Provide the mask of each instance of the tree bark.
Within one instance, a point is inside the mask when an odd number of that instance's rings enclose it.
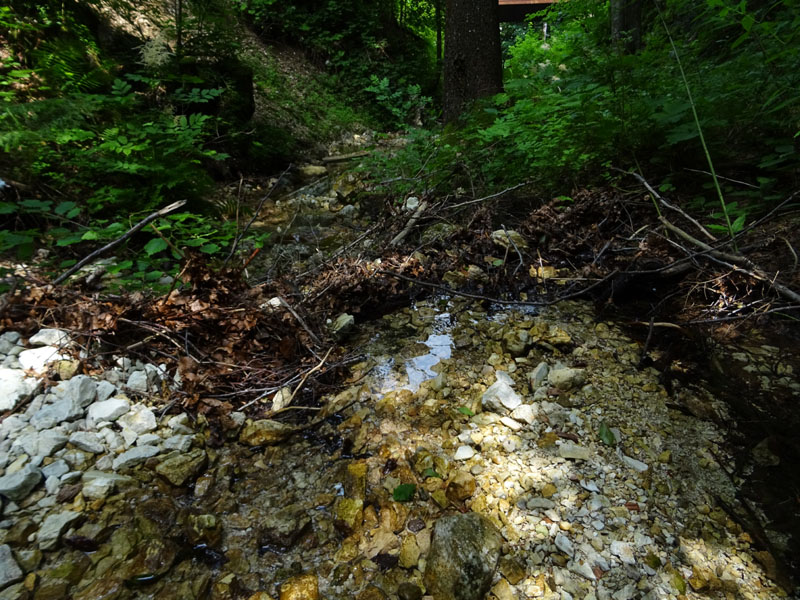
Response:
[[[444,82],[444,119],[446,123],[457,120],[469,103],[480,98],[499,93],[502,89],[502,65],[497,0],[447,0],[445,15]]]
[[[641,0],[610,0],[610,13],[612,38],[619,52],[631,54],[636,52],[641,48],[642,12]]]

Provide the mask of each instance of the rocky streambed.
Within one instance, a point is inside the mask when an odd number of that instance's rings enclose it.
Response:
[[[725,408],[700,382],[666,393],[658,370],[639,367],[641,347],[613,323],[597,321],[590,305],[572,301],[538,312],[490,310],[462,299],[437,298],[387,316],[376,324],[356,326],[350,343],[366,352],[364,361],[352,367],[350,388],[326,400],[316,425],[300,430],[286,423],[248,421],[244,414],[232,413],[223,447],[211,447],[205,420],[166,412],[165,390],[176,383],[158,366],[119,360],[117,367],[93,377],[74,375],[75,363],[58,351],[70,342],[63,332],[49,330],[25,340],[10,331],[2,335],[2,401],[11,414],[0,424],[0,599],[198,598],[305,599],[494,599],[786,598],[772,552],[788,548],[786,536],[766,529],[768,546],[742,526],[737,477],[723,430],[680,406],[704,406],[713,415]],[[34,373],[50,368],[61,374],[61,383],[44,381]],[[798,391],[789,363],[778,385]],[[768,354],[745,357],[755,366],[783,358]]]

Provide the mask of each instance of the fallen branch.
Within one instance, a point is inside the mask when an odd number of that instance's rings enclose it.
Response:
[[[295,310],[291,307],[285,299],[279,296],[278,298],[282,306],[284,306],[294,317],[303,328],[309,335],[316,345],[320,346],[322,344],[321,340],[317,337]]]
[[[357,158],[361,158],[369,155],[371,153],[368,151],[360,151],[351,153],[340,155],[327,156],[322,158],[322,162],[328,164],[333,164],[337,163],[346,162]]]
[[[53,281],[53,285],[58,285],[84,266],[91,263],[104,253],[118,246],[154,220],[171,212],[181,207],[186,204],[187,200],[181,200],[165,207],[151,214],[141,221],[136,224],[124,234],[111,242],[89,254]]]
[[[461,207],[490,200],[504,195],[529,184],[529,182],[527,181],[505,189],[499,192],[484,197],[463,202],[458,204],[452,205],[448,207],[450,209],[461,208]]]
[[[424,213],[428,206],[427,200],[422,200],[408,221],[405,227],[398,235],[393,238],[389,244],[389,247],[393,247],[399,245],[411,231]]]
[[[707,255],[721,261],[725,261],[744,273],[756,279],[763,281],[771,286],[782,296],[796,303],[800,303],[800,294],[776,281],[776,275],[771,276],[760,268],[747,258],[742,255],[722,252],[695,238],[670,222],[665,217],[659,217],[660,221],[666,228],[693,245],[705,251]]]
[[[282,179],[289,171],[292,167],[291,163],[282,174],[276,180],[266,195],[261,198],[257,207],[252,217],[243,230],[237,235],[223,264],[223,268],[226,266],[232,257],[239,243],[244,236],[258,217],[260,213],[264,203],[271,195],[275,190]]]

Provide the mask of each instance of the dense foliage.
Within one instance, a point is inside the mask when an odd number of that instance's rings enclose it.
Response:
[[[645,8],[643,47],[638,53],[624,54],[612,42],[608,6],[593,0],[573,0],[558,4],[534,19],[527,31],[507,51],[505,93],[474,109],[465,127],[439,136],[418,136],[419,142],[403,151],[391,164],[409,177],[421,170],[427,184],[442,184],[441,191],[452,190],[454,178],[466,186],[479,182],[499,189],[528,179],[550,194],[568,194],[573,186],[612,177],[609,166],[641,169],[667,189],[678,186],[696,192],[695,209],[718,219],[719,201],[708,172],[712,171],[699,139],[702,131],[716,172],[742,183],[720,179],[733,219],[771,205],[796,187],[800,162],[797,139],[800,128],[800,69],[800,15],[796,0],[754,5],[717,0],[696,3],[683,0],[671,0],[662,8]],[[692,99],[699,119],[694,118]]]

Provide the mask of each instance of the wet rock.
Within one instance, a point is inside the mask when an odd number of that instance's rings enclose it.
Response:
[[[213,514],[202,514],[200,515],[192,515],[188,518],[186,529],[188,537],[192,544],[196,545],[201,544],[211,547],[217,546],[221,540],[222,532],[222,524]]]
[[[187,453],[177,453],[172,455],[164,460],[155,468],[156,472],[163,476],[174,485],[179,487],[185,485],[191,481],[194,481],[207,464],[207,457],[205,451],[199,448]]]
[[[108,473],[96,470],[91,470],[83,473],[83,494],[86,498],[93,499],[105,498],[112,493],[119,487],[129,486],[135,482],[133,478],[113,473]]]
[[[488,519],[476,513],[443,516],[435,523],[432,543],[425,570],[425,582],[428,593],[436,600],[482,600],[489,589],[497,566],[503,539],[500,533]]]
[[[251,446],[273,445],[281,442],[288,438],[296,430],[293,427],[277,421],[265,419],[247,423],[242,430],[239,436],[239,441],[244,444]]]
[[[0,590],[11,584],[16,583],[22,580],[24,575],[13,555],[11,549],[8,545],[4,544],[0,546]]]
[[[306,574],[288,578],[280,587],[280,593],[279,600],[318,600],[319,596],[317,575],[312,574]]]
[[[34,600],[62,600],[69,597],[68,591],[70,587],[70,583],[64,579],[54,578],[43,578],[37,587]]]
[[[548,381],[550,385],[561,391],[567,391],[574,388],[580,387],[585,382],[585,377],[583,369],[577,369],[566,367],[555,367],[548,372]]]
[[[72,595],[72,600],[116,600],[124,595],[126,589],[123,582],[119,579],[113,578],[104,578],[98,579]]]
[[[363,517],[363,500],[341,497],[336,500],[334,508],[334,526],[345,535],[349,535],[356,531],[361,525]]]
[[[0,495],[1,495],[15,502],[19,502],[27,497],[31,492],[42,480],[43,476],[41,470],[32,466],[27,466],[11,474],[0,477]]]
[[[522,404],[522,399],[511,387],[504,379],[498,379],[495,383],[490,386],[482,396],[482,405],[489,410],[496,412],[503,412],[504,409],[513,410]]]
[[[398,587],[397,593],[399,600],[421,600],[423,594],[421,589],[415,584],[407,582],[403,582]]]
[[[80,449],[93,454],[99,454],[104,452],[105,448],[97,434],[90,432],[75,432],[69,436],[69,443],[70,443]]]
[[[49,328],[51,329],[42,329],[28,339],[28,343],[32,346],[51,346],[62,347],[68,345],[70,341],[69,335],[64,331],[57,329]]]
[[[137,552],[132,559],[122,566],[121,571],[125,575],[125,579],[132,582],[142,581],[146,582],[160,576],[169,571],[177,557],[178,549],[175,543],[170,540],[158,537],[146,539],[137,547]]]
[[[102,401],[96,402],[89,406],[87,413],[88,417],[92,422],[97,423],[105,421],[111,422],[115,421],[127,413],[130,409],[130,403],[128,399],[121,397],[116,397]]]
[[[505,555],[500,559],[499,570],[509,583],[516,585],[527,576],[524,560],[520,557],[509,555]]]
[[[113,468],[115,471],[127,469],[134,467],[140,464],[159,453],[159,448],[152,446],[137,446],[124,452],[115,458],[113,462]]]
[[[477,486],[475,478],[469,473],[465,471],[458,471],[449,482],[446,491],[447,498],[452,502],[457,503],[465,501],[473,495]]]
[[[33,377],[26,377],[25,373],[21,370],[2,367],[0,370],[0,412],[4,412],[12,410],[35,394],[41,385],[41,381]]]
[[[409,535],[403,539],[400,550],[398,563],[400,567],[408,569],[415,568],[418,564],[421,552],[415,536]]]
[[[80,513],[72,511],[65,511],[60,513],[49,515],[44,521],[37,535],[37,541],[38,545],[41,550],[51,550],[57,547],[61,536],[64,531],[81,517]]]
[[[300,505],[291,505],[271,513],[265,517],[262,523],[261,534],[259,540],[259,546],[263,549],[280,552],[284,552],[293,546],[297,540],[311,523],[311,519],[306,514],[305,510]]]
[[[385,593],[379,588],[373,585],[370,585],[359,593],[355,600],[385,600],[387,597]]]
[[[155,415],[152,410],[142,405],[134,405],[128,412],[120,417],[116,422],[124,429],[128,429],[139,435],[150,432],[156,429],[157,425]]]

